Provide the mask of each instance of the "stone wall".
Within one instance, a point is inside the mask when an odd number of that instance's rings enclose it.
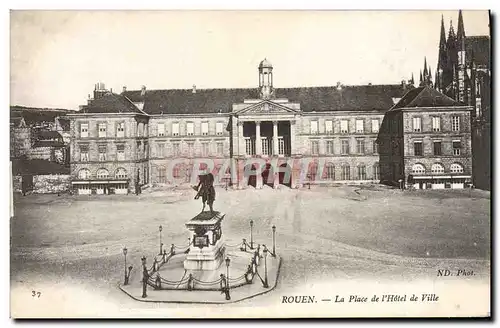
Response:
[[[31,192],[39,194],[48,194],[52,193],[65,192],[70,189],[70,175],[33,175],[33,183]],[[22,193],[22,179],[24,178],[29,179],[29,177],[24,177],[19,175],[13,177],[13,184],[14,192]]]

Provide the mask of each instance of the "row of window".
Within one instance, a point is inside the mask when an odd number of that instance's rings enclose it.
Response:
[[[83,168],[79,170],[77,175],[79,180],[80,179],[85,180],[90,179],[92,178],[92,174],[90,170],[86,168]],[[114,174],[114,178],[119,179],[126,179],[128,178],[128,174],[126,169],[122,168],[117,168]],[[96,171],[96,175],[97,179],[109,179],[110,177],[109,172],[106,168],[101,168]]]
[[[97,124],[97,134],[99,138],[106,138],[108,135],[108,123],[103,122]],[[125,137],[125,122],[116,123],[116,137],[121,138]],[[147,124],[139,123],[137,125],[137,137],[147,136],[148,126]],[[80,123],[80,137],[85,138],[89,137],[89,123]],[[186,122],[186,131],[182,135],[194,136],[195,134],[194,122]],[[172,122],[171,136],[177,136],[181,135],[180,131],[180,122]],[[157,136],[167,136],[165,123],[157,123]],[[201,122],[201,136],[209,136],[209,122]],[[224,122],[216,122],[216,126],[215,135],[223,135],[224,126]]]
[[[139,159],[148,158],[149,153],[148,151],[148,143],[143,143],[141,148],[141,143],[137,142],[137,149],[136,158]],[[108,145],[98,145],[98,161],[108,161]],[[80,161],[85,162],[90,161],[89,149],[89,145],[80,145]],[[125,144],[116,144],[116,160],[121,161],[126,160],[125,153]],[[156,144],[156,157],[163,158],[166,156],[165,151],[165,142],[160,142]],[[210,156],[210,142],[201,142],[201,156]],[[181,156],[181,146],[179,142],[174,142],[172,145],[172,156]],[[216,142],[216,155],[221,157],[224,153],[224,142]],[[187,143],[187,150],[188,156],[194,156],[194,143]]]
[[[355,119],[355,133],[366,133],[369,131],[365,131],[365,120],[361,119]],[[340,130],[339,128],[341,134],[345,134],[350,133],[349,124],[349,120],[345,119],[346,120],[340,120]],[[325,130],[324,128],[326,134],[333,134],[334,132],[333,124],[333,120],[325,120]],[[319,134],[318,124],[320,123],[316,120],[312,120],[310,123],[310,134]],[[371,119],[371,133],[378,133],[380,124],[379,119]]]
[[[357,154],[363,154],[367,153],[366,144],[366,139],[355,139],[355,150],[353,153],[350,144],[350,139],[341,139],[340,142],[341,147],[340,148],[340,155]],[[325,153],[330,155],[337,153],[334,149],[334,140],[326,140]],[[311,155],[320,155],[319,146],[319,140],[311,140]],[[375,139],[370,141],[371,147],[371,153],[369,150],[368,153],[378,154],[378,145]]]
[[[332,180],[380,180],[380,168],[378,162],[372,166],[372,175],[368,177],[366,165],[362,164],[359,164],[352,169],[348,164],[344,164],[340,166],[340,177],[335,176],[335,166],[331,163],[327,163],[323,172],[323,179]],[[315,181],[317,173],[317,166],[312,165],[309,167],[309,171],[307,177],[309,181]]]
[[[442,126],[441,117],[439,116],[432,116],[431,119],[431,129],[430,131],[434,132],[438,132],[442,131]],[[423,132],[422,125],[422,118],[420,117],[413,117],[412,120],[412,128],[413,132]],[[452,116],[451,119],[451,131],[456,132],[460,132],[461,128],[460,116]]]
[[[456,140],[452,141],[452,154],[455,156],[459,156],[461,155],[462,143],[460,140]],[[444,154],[442,150],[442,141],[433,141],[433,155],[438,156],[447,155],[449,154]],[[423,156],[423,141],[414,141],[414,156]]]
[[[443,164],[439,163],[434,163],[431,167],[431,173],[434,174],[441,174],[445,173],[445,168]],[[422,164],[421,163],[417,163],[412,166],[412,173],[415,174],[424,174],[428,171],[426,171],[426,167]],[[462,165],[457,163],[453,163],[450,167],[450,172],[453,173],[463,173],[464,169]]]

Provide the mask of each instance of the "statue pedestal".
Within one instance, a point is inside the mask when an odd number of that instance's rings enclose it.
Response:
[[[216,270],[224,260],[225,254],[225,249],[222,237],[221,223],[225,214],[215,211],[214,212],[206,211],[199,214],[186,223],[186,226],[190,232],[192,242],[184,264],[185,270]]]

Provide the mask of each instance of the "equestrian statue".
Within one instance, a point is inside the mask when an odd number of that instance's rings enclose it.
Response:
[[[201,212],[203,212],[207,203],[208,203],[211,213],[213,213],[213,204],[215,199],[214,178],[213,173],[207,173],[209,174],[199,175],[199,184],[192,187],[197,193],[194,199],[198,199],[201,197],[203,203],[203,207]]]

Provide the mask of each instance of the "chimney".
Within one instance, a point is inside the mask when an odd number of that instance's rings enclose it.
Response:
[[[123,93],[127,91],[127,87],[125,86],[123,86],[122,91]]]
[[[192,93],[196,93],[196,86],[197,85],[193,84],[192,89]]]
[[[336,88],[338,89],[336,90],[341,90],[342,88],[342,86],[341,82],[337,82]]]
[[[143,85],[141,88],[141,96],[145,96],[146,90],[146,86]]]
[[[402,88],[405,89],[406,89],[406,80],[404,79],[402,79],[401,84]]]
[[[111,87],[110,89],[110,93],[113,93],[113,89]]]

